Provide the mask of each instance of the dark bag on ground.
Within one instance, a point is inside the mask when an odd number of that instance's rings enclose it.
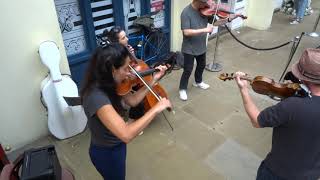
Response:
[[[178,51],[176,52],[177,54],[176,64],[178,68],[177,69],[183,68],[184,66],[184,57],[182,52]]]
[[[23,180],[61,180],[61,168],[55,149],[53,145],[50,145],[45,147],[27,150],[24,153],[23,161],[21,169],[21,175],[20,179]]]

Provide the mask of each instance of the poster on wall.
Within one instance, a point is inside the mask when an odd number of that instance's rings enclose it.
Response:
[[[56,9],[58,21],[60,26],[61,33],[63,37],[65,49],[68,56],[77,54],[82,52],[87,49],[86,48],[86,43],[83,26],[82,18],[80,13],[79,4],[77,0],[56,0],[54,1]]]
[[[152,16],[154,19],[154,24],[156,28],[161,28],[165,26],[165,13],[164,11],[165,7],[164,3],[165,4],[164,0],[150,0],[151,10],[151,12],[159,12]]]

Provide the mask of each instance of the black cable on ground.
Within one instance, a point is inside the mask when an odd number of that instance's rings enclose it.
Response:
[[[274,47],[268,48],[256,48],[246,44],[238,39],[231,31],[227,26],[226,24],[225,27],[234,39],[244,46],[250,49],[262,51],[265,51],[277,49],[287,45],[291,43],[293,41],[289,41],[285,43]]]

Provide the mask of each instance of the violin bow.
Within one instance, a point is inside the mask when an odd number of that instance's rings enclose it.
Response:
[[[129,67],[135,74],[143,83],[147,88],[155,97],[158,101],[161,101],[161,97],[153,91],[151,87],[147,84],[149,83],[146,83],[137,71],[130,65],[129,66]],[[164,116],[172,131],[173,131],[173,128],[171,124],[168,120],[164,113],[162,111],[162,113]],[[168,111],[171,111],[171,109],[168,109]],[[174,113],[176,112],[172,111],[174,115]]]
[[[218,0],[217,4],[214,6],[216,6],[215,11],[213,18],[214,18],[212,22],[212,26],[214,23],[217,19],[217,15],[219,7],[221,3],[221,0]],[[211,6],[210,9],[212,7],[212,3],[210,6]]]

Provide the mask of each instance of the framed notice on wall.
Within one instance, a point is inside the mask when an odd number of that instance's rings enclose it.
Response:
[[[54,0],[56,9],[61,32],[61,33],[63,37],[65,49],[68,56],[78,54],[86,50],[87,48],[87,43],[86,43],[84,30],[82,18],[80,13],[79,4],[77,0]]]
[[[156,28],[161,28],[165,26],[165,13],[164,11],[165,7],[165,3],[164,1],[166,0],[150,0],[151,13],[152,12],[159,12],[152,16],[154,19],[154,24]]]

